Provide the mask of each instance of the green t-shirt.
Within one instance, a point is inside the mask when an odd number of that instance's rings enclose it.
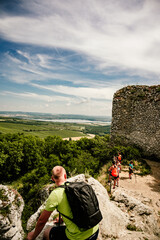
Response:
[[[72,214],[71,209],[68,202],[67,197],[65,193],[64,188],[56,188],[56,189],[52,191],[46,203],[45,210],[50,211],[52,211],[56,209],[62,213],[63,214],[71,218],[72,218]],[[73,240],[83,240],[88,238],[95,233],[98,229],[98,224],[92,228],[84,231],[85,230],[80,229],[78,226],[68,219],[63,216],[62,217],[66,226],[66,235],[68,239]]]
[[[129,166],[129,168],[133,169],[133,164],[130,163]]]

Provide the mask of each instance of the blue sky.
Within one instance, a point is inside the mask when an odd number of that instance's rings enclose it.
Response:
[[[71,114],[77,114],[107,116],[111,116],[113,94],[119,89],[131,85],[156,85],[160,83],[160,0],[77,0],[0,0],[0,111],[20,111]]]

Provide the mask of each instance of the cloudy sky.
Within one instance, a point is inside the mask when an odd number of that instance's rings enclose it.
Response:
[[[160,84],[160,0],[154,0],[55,0],[0,0],[0,111],[22,111],[52,113],[77,114],[107,116],[111,116],[113,94],[119,89],[128,85],[153,85]]]

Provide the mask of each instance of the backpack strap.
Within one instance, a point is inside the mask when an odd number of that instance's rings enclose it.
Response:
[[[59,211],[59,219],[58,226],[60,226],[61,222],[60,224],[61,220],[61,215]]]
[[[63,183],[65,184],[63,185],[57,186],[57,188],[65,188],[68,182],[70,185],[70,183],[71,182],[67,181]]]
[[[60,217],[61,215],[70,220],[71,221],[72,221],[74,220],[62,213],[57,209],[57,210],[59,213],[59,225],[60,223]],[[56,188],[64,188],[65,189],[66,184],[70,182],[65,182],[64,185],[61,185]]]
[[[63,214],[58,210],[57,210],[59,213],[59,218],[60,216],[61,215],[73,222],[73,219],[72,219],[64,214]]]

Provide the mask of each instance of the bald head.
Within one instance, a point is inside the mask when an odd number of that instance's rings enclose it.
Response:
[[[54,179],[56,180],[54,181],[65,181],[66,179],[66,173],[65,169],[61,166],[55,166],[52,170],[52,174]]]

